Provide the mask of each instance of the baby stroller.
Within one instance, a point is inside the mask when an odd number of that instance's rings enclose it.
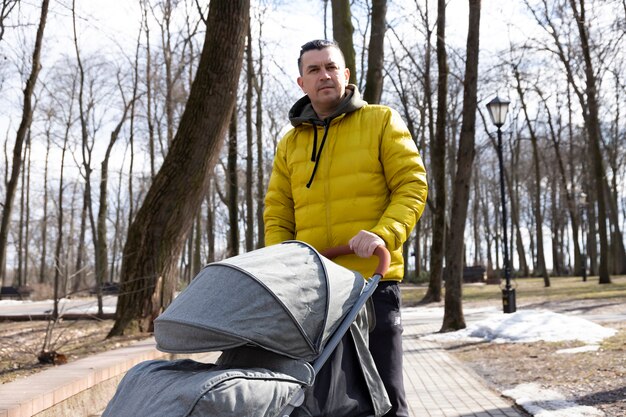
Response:
[[[130,369],[118,386],[102,417],[243,417],[382,416],[390,409],[389,401],[368,349],[369,320],[374,317],[367,302],[389,264],[389,252],[381,247],[375,252],[380,261],[376,272],[368,282],[359,274],[338,265],[328,259],[353,252],[347,246],[336,248],[322,255],[309,245],[298,241],[289,241],[207,265],[155,321],[155,337],[158,350],[172,353],[223,352],[214,365],[188,359],[145,361]]]

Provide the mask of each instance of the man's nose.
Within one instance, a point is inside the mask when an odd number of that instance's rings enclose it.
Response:
[[[326,80],[331,78],[331,73],[329,71],[325,70],[324,70],[320,72],[320,77],[322,80]]]

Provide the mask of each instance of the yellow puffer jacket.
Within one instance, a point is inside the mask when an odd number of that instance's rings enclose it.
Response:
[[[321,251],[327,248],[347,244],[349,240],[361,230],[367,230],[381,237],[392,254],[392,264],[384,280],[401,280],[403,276],[402,247],[423,211],[427,195],[427,186],[425,170],[416,146],[399,114],[386,106],[370,105],[361,100],[355,86],[350,85],[347,91],[349,95],[335,114],[324,121],[318,121],[306,96],[300,100],[289,114],[294,126],[279,143],[265,201],[265,243],[269,245],[292,239],[304,241]],[[338,264],[361,273],[365,277],[371,276],[377,264],[377,258],[364,259],[351,255],[334,259]]]

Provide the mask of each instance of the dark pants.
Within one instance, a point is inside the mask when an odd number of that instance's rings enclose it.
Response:
[[[388,417],[409,417],[403,381],[403,361],[402,334],[403,330],[400,312],[400,304],[401,300],[400,289],[396,281],[383,281],[379,285],[372,296],[372,300],[375,308],[376,326],[369,336],[369,349],[388,394],[393,408],[384,416]]]

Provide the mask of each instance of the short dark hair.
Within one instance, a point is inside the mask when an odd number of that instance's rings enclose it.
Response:
[[[336,48],[340,53],[345,64],[345,58],[338,44],[334,41],[323,39],[317,39],[308,42],[301,46],[301,48],[298,60],[298,67],[300,75],[302,75],[302,58],[303,54],[309,51],[314,50],[322,50],[328,48]]]

